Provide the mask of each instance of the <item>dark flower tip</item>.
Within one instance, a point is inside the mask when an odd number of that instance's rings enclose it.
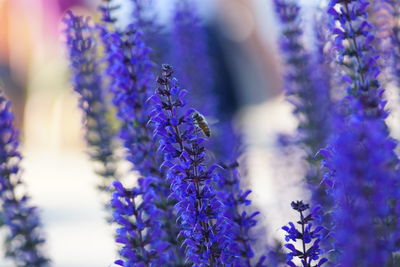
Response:
[[[162,67],[163,76],[170,77],[171,77],[173,73],[173,69],[171,65],[165,64],[163,64]]]
[[[294,201],[291,203],[291,207],[295,210],[301,212],[306,210],[309,209],[309,205],[308,204],[304,204],[303,201]]]

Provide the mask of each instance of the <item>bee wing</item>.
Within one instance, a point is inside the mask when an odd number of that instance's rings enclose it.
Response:
[[[205,116],[205,120],[206,120],[209,126],[217,124],[220,122],[216,117],[209,116]]]

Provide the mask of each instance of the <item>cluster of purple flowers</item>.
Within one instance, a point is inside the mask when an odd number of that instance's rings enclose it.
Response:
[[[384,90],[381,85],[379,60],[396,60],[396,46],[392,54],[394,58],[379,58],[373,26],[368,20],[369,1],[355,0],[330,0],[327,9],[330,33],[334,36],[328,43],[332,50],[328,58],[335,58],[330,64],[337,66],[335,75],[342,77],[335,83],[326,76],[325,82],[335,84],[335,90],[328,88],[328,95],[342,90],[341,99],[333,101],[327,117],[330,128],[315,160],[323,158],[321,163],[324,169],[324,175],[318,174],[319,182],[311,188],[313,205],[320,205],[325,212],[316,219],[326,227],[319,237],[319,244],[331,263],[346,266],[395,266],[399,263],[397,259],[399,226],[398,217],[399,207],[398,203],[399,163],[398,157],[395,153],[397,142],[391,138],[385,120],[389,113],[385,108]],[[275,1],[281,21],[285,24],[284,37],[286,41],[282,47],[289,57],[286,61],[290,68],[295,62],[299,68],[295,68],[295,73],[300,74],[305,65],[298,64],[300,46],[295,43],[301,31],[297,23],[289,24],[299,20],[298,7],[294,1]],[[291,246],[289,257],[296,256],[303,260],[305,256]],[[310,91],[313,87],[301,86],[305,79],[294,80],[302,90]],[[307,109],[300,109],[303,119],[312,120],[314,114],[306,114]],[[323,184],[325,198],[314,198]],[[310,98],[298,97],[301,104],[309,103]],[[323,109],[323,102],[314,102],[314,108]],[[290,73],[286,78],[289,82],[293,82],[293,77]],[[398,7],[391,1],[382,1],[393,5],[394,11]],[[285,229],[290,233],[295,230],[293,226]],[[312,132],[306,132],[309,138],[315,138]],[[394,25],[393,33],[397,32],[397,25]],[[301,134],[304,130],[300,120]],[[303,261],[303,266],[308,266]]]
[[[322,251],[319,247],[320,242],[323,237],[323,228],[324,227],[320,226],[313,228],[312,222],[316,217],[319,210],[318,208],[313,209],[313,211],[309,214],[305,216],[304,212],[309,209],[309,205],[305,204],[301,201],[297,201],[291,203],[292,208],[298,212],[300,216],[300,220],[297,222],[300,226],[300,230],[295,227],[294,223],[290,222],[288,226],[281,227],[283,230],[287,232],[285,239],[288,243],[284,246],[289,249],[288,258],[287,264],[292,267],[296,267],[295,263],[293,262],[293,258],[296,257],[300,258],[303,267],[320,266],[328,260],[325,258],[319,259]],[[300,250],[296,248],[293,244],[289,243],[289,241],[297,242],[296,241],[301,239],[302,246]]]
[[[171,197],[177,200],[176,209],[180,231],[179,235],[183,238],[182,244],[186,246],[186,258],[197,265],[219,265],[233,262],[234,256],[231,237],[229,233],[231,222],[223,213],[223,204],[218,200],[212,181],[217,166],[207,167],[206,162],[206,153],[204,145],[205,139],[201,137],[201,132],[196,126],[192,116],[197,111],[185,108],[185,90],[181,90],[176,80],[172,78],[173,71],[169,65],[163,65],[162,75],[157,79],[159,86],[151,99],[154,104],[150,123],[156,124],[154,134],[159,137],[159,151],[163,152],[164,160],[160,168],[167,168],[167,177],[170,181],[171,187]]]
[[[121,124],[119,134],[125,149],[126,159],[131,163],[134,170],[138,171],[141,177],[138,188],[133,188],[128,191],[140,192],[143,201],[137,207],[138,211],[145,214],[143,220],[147,222],[140,231],[146,229],[149,239],[144,246],[150,245],[158,255],[153,263],[164,264],[181,265],[183,253],[179,247],[176,237],[178,233],[177,227],[170,220],[177,217],[173,212],[174,201],[168,198],[169,194],[169,186],[166,180],[165,170],[159,169],[162,162],[162,156],[157,151],[157,145],[153,139],[154,126],[148,123],[150,118],[150,106],[147,102],[153,88],[153,64],[150,60],[150,49],[145,45],[142,29],[138,23],[134,23],[127,26],[126,31],[108,30],[103,25],[99,25],[103,43],[106,49],[106,60],[108,64],[106,74],[111,78],[109,88]],[[122,189],[122,185],[118,184],[119,188],[118,193],[114,195],[114,199],[118,204],[118,198],[128,198],[122,192],[127,189]],[[119,208],[113,204],[117,209],[113,216],[118,218],[123,214],[129,222],[130,214],[119,213]],[[124,234],[136,235],[139,233],[127,232],[127,225],[123,224]],[[129,246],[129,238],[125,244]],[[125,258],[129,259],[126,255],[120,254]],[[134,195],[136,198],[140,193]]]
[[[307,162],[307,173],[305,178],[312,193],[312,203],[327,206],[332,206],[330,198],[326,195],[324,186],[321,183],[321,177],[320,164],[315,155],[321,147],[325,147],[330,130],[330,115],[329,111],[332,105],[330,97],[330,77],[327,69],[328,67],[324,60],[325,56],[321,44],[323,41],[323,33],[317,32],[317,41],[315,47],[316,53],[310,53],[305,47],[303,37],[303,29],[301,24],[300,7],[298,1],[286,0],[274,0],[275,9],[282,26],[282,32],[279,41],[285,64],[284,75],[284,85],[285,93],[289,102],[295,107],[293,112],[298,120],[298,128],[295,136],[290,137],[290,143],[297,145],[305,152],[305,159]],[[313,71],[314,68],[319,68],[318,72]]]
[[[31,204],[31,199],[25,191],[22,195],[20,190],[25,186],[20,176],[20,161],[22,157],[19,151],[19,146],[18,133],[13,124],[13,115],[11,111],[11,104],[0,91],[0,203],[1,207],[0,222],[1,227],[7,228],[5,242],[6,256],[12,259],[17,266],[48,266],[50,262],[43,250],[45,239],[42,229],[41,222],[37,208]]]
[[[65,33],[69,51],[70,66],[72,74],[72,82],[74,90],[79,96],[79,106],[83,113],[83,123],[85,126],[85,140],[86,140],[90,157],[93,161],[99,163],[95,172],[103,178],[98,187],[104,192],[111,184],[113,180],[118,178],[117,167],[117,161],[115,153],[115,142],[114,133],[107,115],[110,112],[107,103],[104,86],[104,82],[101,76],[99,63],[96,56],[97,48],[94,37],[93,29],[89,24],[88,18],[76,16],[70,10],[66,15],[64,20],[66,25]]]
[[[389,39],[394,48],[385,48],[385,56],[380,58],[374,27],[368,16],[370,2],[366,0],[330,0],[326,9],[314,23],[314,47],[306,47],[300,6],[296,0],[272,0],[281,25],[280,47],[284,63],[284,89],[298,123],[295,135],[290,137],[290,144],[303,151],[305,171],[304,183],[310,194],[309,205],[302,201],[293,201],[290,206],[299,214],[299,220],[282,227],[285,242],[272,249],[256,231],[259,214],[249,198],[251,190],[244,188],[238,160],[242,146],[239,132],[235,132],[230,116],[218,112],[218,98],[215,93],[215,73],[212,60],[208,53],[206,33],[192,0],[175,1],[169,50],[160,48],[161,28],[156,22],[151,0],[131,0],[133,19],[123,27],[114,12],[120,7],[111,0],[104,0],[99,9],[100,20],[95,23],[68,10],[65,16],[65,31],[73,88],[79,99],[89,156],[96,164],[96,173],[102,178],[98,188],[108,196],[107,212],[116,230],[115,235],[119,256],[114,264],[125,267],[144,266],[280,266],[286,264],[291,267],[344,266],[399,266],[400,236],[400,162],[396,150],[397,142],[391,135],[385,120],[388,116],[380,65],[387,60],[394,82],[399,82],[399,4],[392,0],[380,1],[396,22],[392,26]],[[8,100],[0,94],[0,226],[8,229],[5,243],[8,257],[13,258],[17,266],[47,266],[50,262],[42,250],[44,239],[37,209],[31,205],[29,195],[15,193],[21,187],[19,142]],[[127,183],[117,169],[123,159],[131,165],[129,172],[138,179]],[[207,123],[208,117],[224,121],[215,127]],[[277,256],[282,248],[287,251],[286,260]],[[160,64],[161,59],[166,59],[176,65]],[[119,148],[124,153],[122,158],[116,156]]]
[[[385,122],[388,113],[385,109],[384,91],[378,78],[380,71],[377,61],[379,58],[373,46],[374,36],[371,30],[372,26],[367,20],[367,13],[368,1],[330,1],[328,12],[333,20],[337,22],[331,31],[335,36],[335,45],[338,52],[337,60],[343,67],[343,74],[342,79],[344,84],[348,84],[346,97],[338,104],[340,108],[337,112],[334,129],[324,165],[328,171],[326,175],[326,180],[331,186],[330,192],[335,202],[335,206],[332,212],[335,225],[335,236],[334,249],[337,255],[335,260],[348,265],[390,265],[397,250],[397,241],[399,230],[398,219],[398,198],[399,160],[394,151],[397,144],[389,135],[389,131]],[[347,242],[352,235],[357,241]],[[362,240],[368,240],[367,244]]]

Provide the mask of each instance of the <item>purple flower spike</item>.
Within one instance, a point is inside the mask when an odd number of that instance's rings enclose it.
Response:
[[[5,244],[6,256],[14,261],[16,266],[49,266],[50,262],[43,252],[43,246],[45,241],[37,208],[31,205],[29,196],[25,193],[21,195],[19,191],[23,186],[23,182],[20,177],[20,168],[19,164],[22,157],[19,151],[18,133],[13,124],[13,115],[11,111],[11,104],[0,91],[0,180],[1,226],[7,228]]]
[[[349,107],[354,113],[359,112],[368,117],[379,117],[383,118],[387,116],[387,112],[384,110],[385,106],[385,102],[380,97],[382,89],[377,77],[380,72],[377,62],[378,56],[371,43],[375,38],[372,32],[372,26],[367,20],[367,8],[370,3],[366,0],[352,0],[348,1],[338,0],[332,0],[329,2],[328,13],[332,20],[332,33],[335,38],[335,46],[338,52],[338,63],[342,65],[346,71],[345,79],[350,82],[350,87],[346,88],[348,93],[356,98],[358,103],[353,107]]]
[[[338,110],[333,121],[333,132],[327,150],[322,150],[321,154],[326,156],[323,165],[327,171],[324,176],[324,182],[330,187],[329,192],[334,200],[335,206],[331,214],[333,223],[331,227],[334,243],[333,252],[335,261],[345,266],[370,266],[389,265],[393,263],[394,252],[398,250],[399,227],[398,218],[399,185],[398,181],[399,173],[399,161],[394,151],[397,143],[389,137],[389,132],[384,119],[389,114],[385,109],[386,102],[383,97],[384,90],[381,86],[377,78],[380,71],[377,61],[378,57],[371,43],[374,39],[373,30],[367,19],[368,14],[367,9],[369,2],[364,0],[353,1],[331,0],[329,4],[328,11],[332,19],[332,32],[335,37],[335,46],[338,54],[337,61],[343,66],[344,74],[343,80],[345,85],[351,84],[347,89],[347,96],[338,103]]]
[[[168,65],[163,65],[162,74],[157,80],[159,86],[153,96],[149,100],[156,106],[152,112],[151,122],[155,125],[154,135],[159,141],[159,150],[164,156],[164,162],[162,166],[167,169],[167,176],[171,184],[171,197],[177,200],[175,208],[178,214],[178,223],[181,229],[179,237],[183,239],[187,262],[197,266],[209,266],[232,265],[239,256],[235,251],[235,245],[232,239],[231,227],[232,223],[224,214],[225,206],[217,197],[213,177],[216,173],[214,168],[208,168],[206,161],[206,151],[204,146],[205,140],[201,130],[195,123],[193,117],[194,110],[185,109],[185,100],[176,80],[172,77],[173,73],[172,68]]]
[[[330,108],[331,102],[329,95],[329,76],[326,77],[326,71],[323,66],[323,51],[319,50],[315,58],[311,56],[304,46],[303,41],[303,32],[301,22],[301,10],[298,1],[290,0],[274,0],[276,12],[282,25],[282,31],[280,39],[280,47],[285,61],[284,87],[288,100],[293,104],[295,109],[293,112],[299,121],[299,126],[297,131],[298,137],[294,138],[304,147],[308,155],[308,161],[313,165],[313,155],[325,144],[329,131],[329,117],[328,113]],[[314,181],[317,177],[311,177],[307,179],[312,185],[320,182]],[[317,36],[318,42],[322,42],[323,36]],[[318,67],[319,73],[312,70]]]
[[[84,17],[76,16],[69,10],[64,20],[66,25],[65,34],[67,38],[67,46],[69,54],[73,88],[79,97],[79,106],[83,113],[83,121],[85,128],[85,137],[87,145],[89,149],[88,153],[93,161],[100,163],[96,169],[96,173],[103,178],[99,186],[100,191],[108,192],[112,180],[118,179],[117,168],[117,160],[115,154],[114,134],[111,129],[112,128],[107,119],[108,108],[106,101],[105,92],[103,91],[104,83],[100,75],[100,68],[98,67],[97,50],[95,40],[93,37],[94,29],[88,25],[89,19]]]
[[[131,189],[142,192],[136,201],[141,199],[142,203],[139,207],[148,221],[145,233],[152,236],[148,241],[148,246],[156,252],[152,261],[167,266],[179,266],[183,264],[184,258],[180,242],[177,238],[179,231],[175,223],[176,215],[173,208],[175,201],[168,198],[170,191],[165,172],[159,168],[162,163],[162,157],[157,152],[157,144],[152,139],[154,127],[148,123],[150,116],[150,107],[147,102],[153,88],[154,79],[152,73],[153,65],[150,59],[150,50],[143,40],[143,35],[136,23],[130,25],[123,31],[110,30],[110,25],[98,24],[105,49],[105,58],[107,62],[106,74],[110,79],[109,89],[112,96],[112,101],[116,109],[117,116],[120,122],[119,136],[125,149],[125,158],[132,164],[133,170],[137,171],[141,177],[138,186]],[[129,254],[120,254],[129,262],[134,262],[134,259],[126,258]],[[162,252],[158,248],[163,248]]]
[[[180,81],[182,86],[190,88],[191,97],[189,105],[194,107],[207,117],[216,118],[222,121],[226,120],[224,112],[217,112],[217,98],[215,92],[213,92],[215,79],[212,69],[212,61],[207,50],[207,40],[205,30],[197,13],[195,1],[191,0],[180,0],[175,3],[173,22],[171,60],[174,64],[177,76],[182,77]],[[246,212],[244,206],[249,205],[251,201],[247,197],[251,191],[242,192],[240,186],[240,177],[237,160],[238,153],[233,153],[239,142],[233,131],[232,122],[227,121],[218,125],[216,130],[217,134],[212,133],[212,137],[210,141],[204,144],[208,150],[213,152],[215,156],[223,162],[230,162],[228,163],[220,163],[222,168],[221,173],[216,181],[218,188],[218,196],[223,202],[227,209],[225,215],[233,222],[232,229],[232,235],[236,245],[236,250],[242,255],[237,259],[237,263],[241,266],[251,266],[251,262],[254,257],[254,252],[252,248],[252,239],[250,236],[250,230],[256,223],[255,217],[259,212],[249,213]],[[171,121],[172,127],[178,121],[175,117]],[[180,95],[179,99],[184,99]]]
[[[144,200],[144,192],[140,188],[125,189],[119,181],[113,182],[114,191],[111,203],[114,210],[113,219],[118,225],[116,232],[116,242],[122,244],[122,248],[118,251],[125,260],[117,260],[115,263],[122,266],[166,266],[165,264],[172,262],[165,261],[165,257],[159,256],[165,254],[169,255],[168,251],[170,244],[166,242],[154,242],[162,236],[162,233],[152,226],[152,221],[147,215],[149,210],[153,208],[151,202]],[[145,183],[144,179],[140,179],[138,183]]]
[[[290,251],[287,255],[287,265],[294,267],[298,267],[293,261],[294,257],[300,259],[302,267],[314,267],[321,266],[328,261],[326,258],[320,258],[322,251],[319,246],[320,243],[324,236],[324,230],[321,226],[317,227],[313,227],[312,222],[314,219],[314,214],[310,213],[306,216],[305,211],[309,210],[309,205],[305,204],[301,201],[291,202],[292,208],[298,212],[300,216],[300,220],[296,223],[300,225],[300,230],[290,221],[288,226],[281,227],[287,233],[285,237],[286,242],[289,242],[284,246]],[[296,242],[301,240],[301,248],[299,249],[294,246],[290,241]]]
[[[396,168],[399,163],[393,150],[396,146],[396,142],[388,137],[386,126],[382,120],[365,120],[352,116],[345,122],[337,122],[338,135],[334,137],[330,143],[331,151],[322,163],[327,170],[325,177],[326,183],[331,187],[329,191],[336,203],[331,215],[333,220],[332,233],[334,240],[333,254],[337,262],[347,266],[390,266],[392,253],[398,249],[396,244],[399,237],[400,230],[397,220],[399,212],[397,205],[399,197],[398,172]]]
[[[326,184],[322,183],[323,176],[320,165],[320,158],[315,156],[320,149],[326,146],[327,141],[331,131],[331,112],[333,105],[330,96],[331,87],[330,84],[330,71],[323,48],[326,43],[326,38],[324,34],[325,29],[320,25],[326,25],[324,18],[320,18],[321,21],[315,22],[316,42],[315,53],[311,54],[305,47],[303,37],[303,28],[301,24],[301,10],[299,2],[294,0],[274,0],[276,12],[282,25],[282,31],[280,39],[280,45],[285,64],[284,84],[287,100],[293,104],[295,108],[293,112],[299,123],[293,143],[297,145],[304,151],[305,155],[304,159],[306,168],[305,180],[311,193],[311,204],[314,206],[320,205],[324,207],[323,212],[329,214],[333,205],[332,197],[326,192],[327,188]],[[321,216],[321,224],[327,227],[331,224],[328,216]]]
[[[237,261],[240,266],[253,266],[252,263],[254,259],[254,252],[252,247],[254,239],[251,234],[251,231],[257,223],[256,217],[260,212],[256,211],[251,213],[246,212],[247,207],[251,205],[251,200],[247,198],[251,195],[251,190],[243,191],[240,186],[240,179],[239,166],[238,162],[234,162],[230,164],[219,163],[222,170],[220,174],[216,176],[216,180],[219,190],[217,194],[220,199],[222,199],[226,207],[225,216],[232,220],[232,236],[236,245],[236,249],[241,255]],[[261,262],[258,266],[263,266]]]
[[[191,96],[189,105],[194,107],[208,117],[217,118],[222,121],[227,120],[226,115],[221,112],[217,113],[216,106],[217,99],[213,91],[214,85],[214,79],[212,69],[212,61],[208,53],[206,35],[205,30],[197,13],[196,5],[193,0],[186,0],[182,1],[176,1],[174,12],[173,23],[172,46],[171,60],[176,68],[177,75],[182,78],[181,84],[191,89]],[[231,122],[226,122],[219,124],[210,141],[204,143],[207,149],[213,153],[218,158],[224,163],[220,163],[222,168],[221,173],[216,180],[218,188],[218,196],[226,207],[225,216],[233,222],[232,229],[232,236],[235,243],[235,249],[241,256],[237,258],[237,263],[241,266],[250,266],[254,255],[251,243],[250,230],[256,223],[255,217],[258,213],[246,213],[244,206],[249,205],[251,200],[246,199],[250,191],[242,192],[240,188],[240,178],[237,161],[238,153],[233,153],[239,142],[237,136],[233,134],[234,130]],[[173,126],[178,120],[174,118],[170,120]],[[179,99],[184,99],[180,95]]]
[[[178,246],[171,246],[164,241],[169,237],[161,230],[166,227],[173,228],[169,223],[163,223],[161,217],[166,215],[162,207],[174,204],[165,200],[168,193],[164,192],[161,195],[159,190],[165,190],[166,186],[160,186],[157,158],[151,157],[157,153],[155,147],[151,145],[151,131],[145,128],[148,118],[146,110],[137,107],[143,107],[148,96],[141,88],[146,88],[146,84],[151,78],[146,79],[143,75],[139,81],[132,83],[130,79],[134,80],[134,75],[138,75],[138,69],[123,68],[125,57],[115,53],[122,51],[127,51],[127,57],[139,52],[144,46],[135,46],[134,33],[127,33],[126,44],[122,40],[117,33],[111,33],[101,24],[100,32],[103,39],[108,41],[108,47],[107,56],[115,56],[107,70],[112,78],[110,87],[115,96],[114,103],[119,108],[117,112],[122,122],[120,134],[125,146],[129,148],[126,156],[145,177],[139,180],[139,187],[128,190],[122,187],[122,183],[114,182],[115,191],[111,204],[113,211],[113,221],[119,225],[116,242],[124,244],[120,250],[120,255],[124,258],[123,262],[129,266],[135,263],[141,263],[163,265],[171,260],[172,253],[169,248]],[[96,68],[96,52],[93,38],[91,38],[92,29],[88,27],[86,20],[68,13],[67,24],[68,22],[67,34],[73,73],[75,90],[81,95],[80,105],[84,112],[87,121],[87,141],[96,153],[91,154],[92,158],[102,163],[108,170],[100,173],[105,178],[116,179],[115,166],[113,159],[111,127],[106,120],[106,110],[105,94],[102,90],[103,83],[100,78],[100,70]],[[114,21],[109,18],[110,11],[106,5],[102,10],[104,22],[109,26]],[[127,80],[119,80],[118,77],[123,77],[129,69],[133,72],[126,76]],[[139,59],[132,56],[131,61],[133,65]],[[112,180],[109,179],[104,187],[109,188]],[[122,90],[127,89],[127,92],[115,91],[121,85]],[[133,244],[140,244],[140,250]],[[145,73],[149,69],[139,69]],[[142,61],[146,67],[147,61]],[[132,222],[130,216],[135,216]],[[171,234],[174,235],[174,231],[170,230]]]
[[[117,115],[121,122],[119,135],[126,149],[126,157],[142,175],[159,175],[157,163],[160,161],[156,152],[156,145],[151,141],[152,132],[152,128],[147,124],[150,110],[146,101],[151,94],[150,90],[153,86],[153,76],[152,71],[153,65],[150,60],[150,50],[143,41],[141,32],[133,25],[129,25],[125,32],[110,32],[103,28],[102,29],[103,40],[106,48],[106,59],[108,63],[106,73],[110,78],[110,82],[109,89],[113,97],[112,100],[117,109]]]

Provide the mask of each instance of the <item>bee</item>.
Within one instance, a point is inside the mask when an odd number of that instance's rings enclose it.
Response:
[[[192,115],[192,117],[196,126],[208,137],[212,136],[211,135],[211,132],[208,124],[204,116],[202,115],[198,112],[194,112]]]

